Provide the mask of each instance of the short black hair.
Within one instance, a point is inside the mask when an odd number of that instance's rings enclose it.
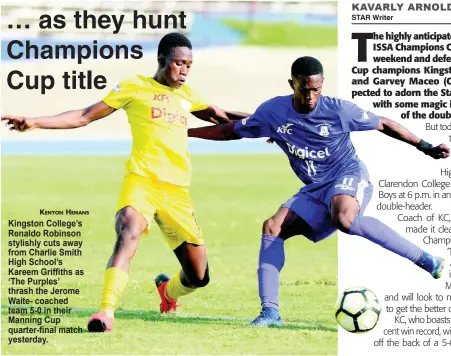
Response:
[[[158,46],[157,55],[158,57],[162,56],[166,57],[172,50],[173,48],[180,47],[187,47],[192,50],[192,46],[190,40],[184,35],[180,33],[175,32],[171,33],[165,35],[160,41]]]
[[[300,57],[293,62],[291,69],[291,75],[294,77],[298,77],[300,76],[305,77],[319,74],[323,75],[323,67],[320,61],[313,57],[308,56]]]

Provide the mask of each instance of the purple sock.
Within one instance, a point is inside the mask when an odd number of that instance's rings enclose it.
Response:
[[[396,232],[378,220],[372,217],[362,216],[357,216],[354,220],[349,230],[349,234],[361,236],[386,249],[408,259],[416,264],[423,255],[424,251],[414,244],[407,240]]]
[[[285,258],[284,249],[284,240],[278,237],[262,234],[261,245],[259,257],[258,277],[259,285],[259,294],[262,307],[271,307],[278,310],[279,302],[279,282],[280,272],[284,265]]]

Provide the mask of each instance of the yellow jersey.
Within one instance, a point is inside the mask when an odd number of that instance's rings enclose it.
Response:
[[[122,108],[126,111],[131,128],[132,137],[133,141],[131,155],[125,165],[128,172],[181,186],[189,186],[191,177],[191,166],[188,148],[188,118],[191,112],[206,109],[209,105],[193,92],[189,86],[183,85],[177,89],[171,88],[156,82],[153,78],[137,75],[136,77],[121,82],[115,86],[103,100],[109,106],[116,109]]]

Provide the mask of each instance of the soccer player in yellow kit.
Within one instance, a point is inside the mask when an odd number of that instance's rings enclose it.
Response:
[[[128,281],[130,262],[136,251],[141,234],[148,232],[151,222],[154,218],[183,268],[172,278],[161,273],[155,281],[161,300],[160,309],[162,313],[175,311],[178,298],[208,284],[209,280],[207,257],[201,230],[196,218],[188,189],[191,173],[187,131],[188,117],[190,113],[203,120],[215,123],[223,123],[246,117],[250,114],[224,111],[203,101],[185,82],[192,63],[192,47],[188,38],[178,33],[170,33],[162,38],[158,47],[158,69],[153,77],[137,76],[117,84],[103,100],[82,110],[74,110],[52,116],[30,118],[11,116],[2,117],[11,130],[24,131],[36,128],[47,129],[69,129],[84,126],[109,115],[121,108],[126,111],[131,128],[133,143],[131,155],[126,164],[127,173],[124,180],[118,203],[115,225],[117,240],[106,268],[100,311],[92,315],[88,322],[88,330],[94,332],[107,332],[112,330],[116,305]]]

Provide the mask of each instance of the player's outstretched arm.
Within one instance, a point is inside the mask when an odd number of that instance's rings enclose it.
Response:
[[[432,145],[421,139],[404,127],[398,123],[390,119],[381,116],[377,130],[389,136],[412,145],[424,153],[436,159],[446,158],[450,156],[450,150],[445,144],[441,144],[435,147]]]
[[[225,124],[221,124],[219,125],[188,129],[188,137],[195,137],[210,140],[222,141],[242,139],[235,132],[234,127],[236,123],[229,123]]]
[[[224,110],[214,105],[210,105],[208,108],[201,110],[192,112],[193,115],[200,119],[204,121],[211,122],[215,124],[228,123],[236,121],[250,116],[250,114],[241,112],[230,111]]]
[[[251,116],[251,114],[242,112],[234,111],[223,110],[229,119],[229,120],[234,121],[236,121],[244,119]]]
[[[2,116],[1,119],[10,130],[21,131],[26,131],[38,128],[43,129],[71,129],[85,126],[94,121],[105,117],[117,110],[113,108],[101,101],[83,109],[67,111],[53,116],[31,117],[27,117],[7,115]]]

